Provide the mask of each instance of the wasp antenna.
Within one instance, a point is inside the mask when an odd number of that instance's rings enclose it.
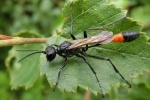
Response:
[[[20,62],[26,58],[34,54],[39,53],[44,53],[45,55],[45,51],[36,51],[38,52],[34,52],[30,54],[29,54],[18,61],[19,62]]]
[[[15,51],[24,52],[43,52],[40,50],[17,50]]]
[[[41,50],[17,50],[15,51],[24,52],[32,52],[34,51],[37,52],[35,51],[42,52]]]

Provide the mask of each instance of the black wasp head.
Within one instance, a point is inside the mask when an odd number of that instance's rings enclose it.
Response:
[[[56,56],[56,50],[53,46],[49,46],[45,49],[45,53],[46,55],[47,61],[51,62]]]

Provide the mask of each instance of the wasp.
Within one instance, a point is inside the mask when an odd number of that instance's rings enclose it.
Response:
[[[129,42],[134,40],[140,36],[139,32],[131,31],[119,33],[115,35],[113,35],[113,32],[109,31],[103,31],[98,34],[95,35],[90,37],[87,37],[87,33],[86,29],[83,33],[84,34],[84,38],[82,39],[76,39],[74,35],[72,34],[73,14],[71,16],[71,31],[70,35],[72,39],[72,40],[65,41],[59,45],[54,44],[47,47],[44,51],[38,50],[16,50],[22,52],[27,51],[31,51],[34,53],[31,53],[19,60],[19,62],[23,60],[29,56],[34,55],[32,54],[42,53],[46,55],[46,58],[48,62],[50,62],[54,60],[57,54],[65,59],[64,62],[60,68],[60,70],[59,70],[56,82],[54,89],[54,91],[56,87],[57,87],[61,73],[63,69],[66,65],[69,57],[75,56],[79,58],[83,59],[83,60],[88,66],[91,70],[93,74],[94,74],[98,84],[101,92],[102,92],[102,96],[104,96],[103,92],[101,89],[100,81],[99,80],[96,72],[89,62],[88,62],[86,57],[89,57],[95,59],[108,61],[112,66],[115,72],[119,74],[122,79],[131,87],[131,85],[124,77],[119,71],[117,68],[109,58],[105,57],[98,56],[87,54],[86,51],[90,48],[102,45],[102,44],[106,44],[112,42]],[[89,28],[89,30],[93,30],[102,29],[104,28]],[[71,4],[72,6],[72,3]],[[71,8],[72,10],[72,7]]]

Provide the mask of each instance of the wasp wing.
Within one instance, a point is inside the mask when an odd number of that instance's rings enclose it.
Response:
[[[73,44],[71,45],[70,45],[68,49],[71,49],[83,46],[84,45],[97,43],[98,44],[105,44],[111,42],[113,39],[112,35],[113,37],[113,33],[108,31],[102,31],[102,32],[96,35],[86,38],[82,39],[74,40],[68,41]]]

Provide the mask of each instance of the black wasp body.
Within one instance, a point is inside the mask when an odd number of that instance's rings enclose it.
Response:
[[[19,51],[36,51],[22,58],[19,62],[23,60],[24,59],[29,56],[37,53],[41,53],[46,54],[47,61],[50,62],[55,59],[56,55],[57,54],[65,59],[64,63],[60,68],[56,82],[54,89],[55,91],[55,89],[58,84],[58,83],[62,69],[66,66],[67,62],[67,58],[70,57],[75,56],[83,59],[86,64],[88,65],[95,76],[99,86],[101,89],[101,86],[99,82],[98,76],[97,76],[96,72],[90,64],[85,57],[88,57],[100,60],[104,60],[109,61],[116,73],[118,73],[123,80],[131,87],[130,83],[125,79],[113,63],[110,59],[106,57],[96,56],[90,55],[86,53],[87,50],[92,47],[98,46],[104,43],[108,43],[114,40],[116,40],[116,38],[115,34],[113,38],[112,33],[113,32],[104,31],[99,34],[95,36],[94,36],[87,38],[87,34],[85,30],[84,33],[84,41],[85,43],[83,43],[83,40],[76,40],[75,36],[72,33],[71,36],[73,40],[71,41],[65,41],[59,45],[54,44],[49,46],[44,50],[46,51],[32,50],[16,50]],[[90,45],[90,47],[87,43],[89,43],[85,40],[93,40],[92,38],[94,37],[94,39],[99,37],[98,36],[102,37],[104,38],[98,39],[100,41],[96,43],[98,44]],[[129,37],[131,42],[132,35],[131,35],[134,32],[130,32]],[[104,96],[103,92],[100,88],[100,90]],[[137,33],[136,31],[136,35],[140,35]],[[73,45],[75,45],[72,48],[71,46]],[[129,41],[123,41],[125,42],[129,42]],[[135,39],[137,38],[133,38],[133,40]],[[134,33],[133,36],[135,36]],[[78,45],[77,47],[75,46],[77,45]],[[119,36],[120,38],[120,33]],[[84,47],[82,46],[85,45]]]
[[[71,57],[78,54],[78,53],[82,53],[83,51],[82,52],[83,48],[80,48],[68,49],[69,46],[71,46],[71,43],[67,41],[65,41],[61,44],[59,45],[61,46],[56,45],[48,46],[45,50],[45,52],[47,60],[48,61],[50,62],[51,61],[56,57],[56,53],[57,54],[62,57],[64,58]]]

